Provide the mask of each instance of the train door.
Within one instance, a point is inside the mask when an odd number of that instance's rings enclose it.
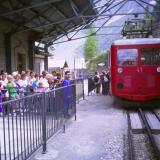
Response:
[[[140,50],[140,69],[142,76],[145,80],[143,81],[144,91],[146,93],[160,93],[160,60],[160,46],[158,47],[152,46],[150,47],[142,47]]]
[[[139,77],[137,73],[139,72],[138,59],[139,55],[138,53],[139,53],[137,48],[131,48],[128,47],[124,48],[118,48],[117,51],[117,73],[118,71],[117,77],[116,79],[118,80],[117,85],[117,87],[121,93],[127,94],[128,93],[134,94],[137,93],[137,84],[139,80]]]

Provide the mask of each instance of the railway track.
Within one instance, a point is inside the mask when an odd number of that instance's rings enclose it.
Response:
[[[128,129],[128,136],[129,152],[128,159],[131,160],[136,160],[136,156],[134,143],[133,138],[136,134],[140,134],[147,135],[149,140],[149,145],[151,146],[153,154],[155,159],[160,160],[160,123],[160,119],[155,111],[145,111],[141,108],[137,108],[139,109],[135,111],[127,111]]]

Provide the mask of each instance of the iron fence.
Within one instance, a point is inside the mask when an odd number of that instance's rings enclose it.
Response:
[[[84,101],[85,97],[84,90],[84,79],[76,79],[71,82],[74,83],[76,86],[76,101],[79,102],[79,101],[82,97]]]
[[[88,96],[89,94],[89,93],[93,91],[95,89],[95,85],[93,79],[93,77],[89,77],[88,80]]]
[[[1,112],[0,121],[0,160],[25,160],[36,150],[43,145],[43,152],[47,151],[46,150],[46,143],[49,138],[57,132],[60,128],[65,127],[65,124],[68,118],[75,116],[76,119],[76,96],[75,85],[65,87],[57,88],[53,90],[46,92],[42,93],[38,93],[21,98],[0,103]]]

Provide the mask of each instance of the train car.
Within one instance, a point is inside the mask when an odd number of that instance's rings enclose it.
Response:
[[[117,40],[113,43],[111,47],[110,57],[110,74],[111,78],[110,83],[110,90],[112,95],[118,97],[133,101],[146,101],[160,98],[160,38],[144,38],[140,39],[127,39]]]

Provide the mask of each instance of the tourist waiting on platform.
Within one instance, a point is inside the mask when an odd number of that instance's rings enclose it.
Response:
[[[68,88],[64,88],[63,93],[64,96],[63,97],[64,109],[63,107],[64,111],[64,116],[65,118],[69,118],[70,116],[68,112],[70,103],[71,101],[71,95],[72,91],[70,87]],[[65,75],[62,85],[64,87],[71,85],[71,83],[70,78],[71,74],[68,70],[67,72],[66,70]]]
[[[100,92],[101,83],[100,82],[100,77],[98,72],[95,72],[95,74],[93,78],[93,80],[95,87],[96,94],[99,94]]]
[[[108,95],[109,85],[109,78],[108,73],[107,75],[105,71],[104,70],[100,76],[102,87],[102,94],[104,95]]]
[[[41,76],[37,74],[33,71],[32,71],[26,70],[28,71],[21,71],[20,73],[17,71],[13,72],[12,75],[8,75],[8,73],[4,71],[1,71],[0,74],[0,102],[3,101],[14,99],[21,98],[28,95],[33,94],[36,92],[38,92],[44,90],[46,91],[52,89],[62,86],[62,82],[63,82],[61,74],[56,72],[57,71],[53,71],[52,74],[48,74],[48,72],[47,71],[43,71]]]

